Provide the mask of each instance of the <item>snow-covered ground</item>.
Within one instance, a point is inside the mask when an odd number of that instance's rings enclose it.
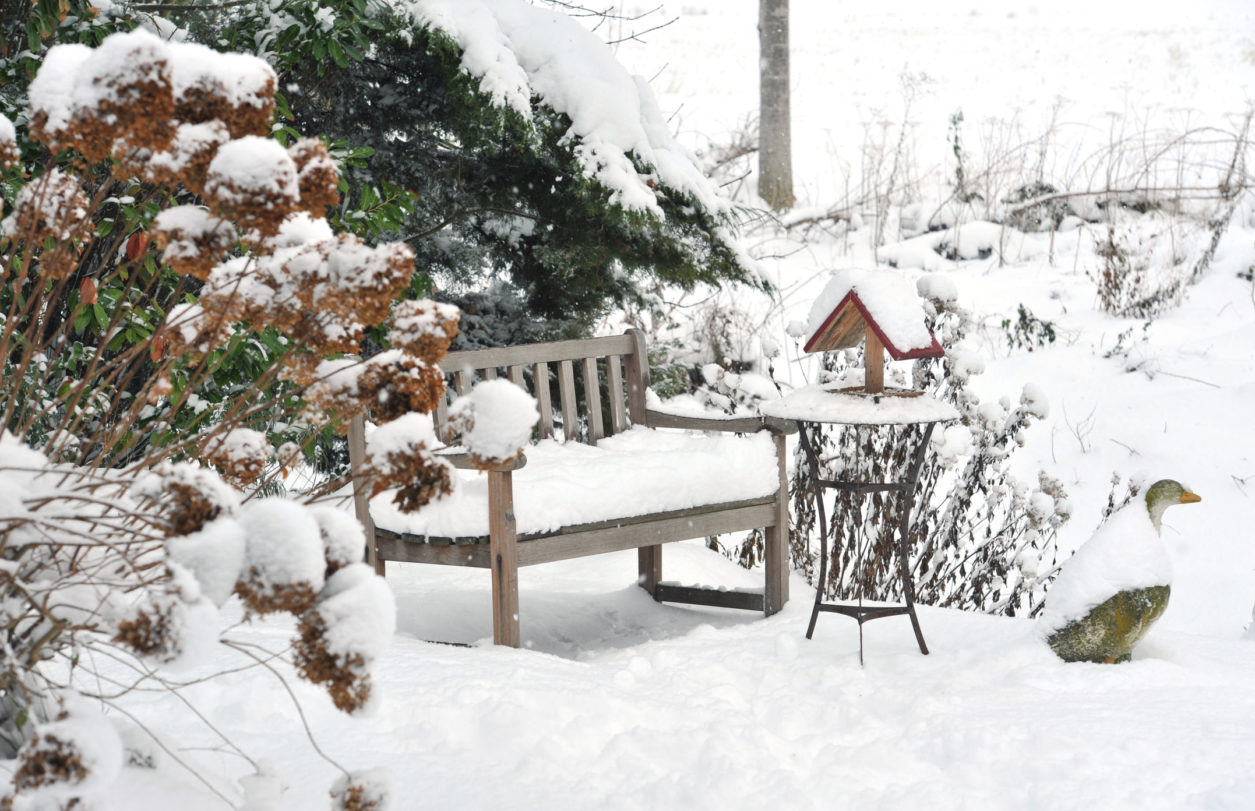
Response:
[[[1067,483],[1075,512],[1059,542],[1071,550],[1096,527],[1112,474],[1180,478],[1204,499],[1168,512],[1163,535],[1177,575],[1168,612],[1127,666],[1063,664],[1041,640],[1034,622],[923,608],[920,616],[932,653],[921,657],[905,619],[866,625],[867,665],[859,667],[857,625],[825,615],[812,641],[803,637],[813,594],[795,575],[790,604],[777,616],[656,605],[635,584],[635,555],[621,554],[526,569],[520,574],[523,650],[492,648],[488,573],[393,565],[388,575],[398,601],[398,633],[376,676],[381,702],[372,719],[342,719],[317,689],[294,683],[321,747],[348,768],[387,767],[397,809],[512,808],[1250,808],[1255,799],[1255,642],[1241,638],[1255,600],[1255,443],[1249,403],[1255,402],[1255,306],[1251,282],[1236,276],[1255,262],[1255,221],[1242,208],[1208,272],[1179,305],[1151,323],[1101,314],[1089,275],[1095,230],[1080,228],[1049,236],[1012,236],[1004,255],[954,264],[908,244],[896,249],[904,273],[945,273],[988,328],[975,336],[988,367],[976,386],[984,397],[1016,396],[1031,381],[1050,394],[1052,416],[1032,429],[1020,462],[1027,473],[1041,466]],[[803,206],[825,207],[846,193],[867,133],[903,117],[902,75],[914,75],[921,92],[911,109],[922,186],[944,179],[948,117],[961,107],[967,122],[1014,121],[1028,138],[1039,136],[1060,98],[1058,139],[1106,139],[1111,113],[1222,122],[1255,98],[1255,8],[1241,1],[1127,4],[885,1],[872,5],[793,0],[795,171]],[[689,147],[722,139],[757,107],[756,1],[687,0],[665,4],[678,21],[618,51],[630,68],[648,77]],[[267,761],[288,784],[283,808],[322,808],[336,773],[312,752],[284,689],[266,673],[254,670],[183,690],[243,749]],[[782,290],[781,304],[748,303],[782,344],[789,319],[804,319],[830,268],[873,259],[859,233],[800,244],[797,234],[781,243],[801,251],[764,263]],[[127,705],[229,793],[248,765],[225,752],[169,694],[140,694]],[[125,769],[117,789],[95,809],[170,808],[157,791],[179,778],[182,811],[223,807],[222,802],[168,770]],[[666,579],[752,587],[762,579],[692,542],[665,549]],[[1031,353],[1007,351],[1000,324],[1022,303],[1059,330],[1056,343]],[[232,631],[237,638],[281,646],[292,629],[263,622]]]

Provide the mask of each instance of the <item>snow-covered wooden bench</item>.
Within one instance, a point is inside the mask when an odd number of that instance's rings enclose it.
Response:
[[[795,430],[790,422],[761,419],[714,419],[666,414],[647,407],[648,359],[644,334],[630,329],[625,335],[449,353],[441,365],[457,394],[467,393],[476,381],[504,376],[528,390],[537,399],[540,415],[536,438],[520,459],[481,473],[456,456],[447,457],[460,469],[457,492],[408,516],[396,511],[388,491],[369,501],[360,476],[354,482],[357,515],[375,541],[371,553],[381,574],[384,560],[491,568],[494,642],[517,647],[520,643],[517,567],[638,548],[639,584],[659,601],[759,610],[768,615],[778,612],[788,599],[788,497],[784,434]],[[759,528],[765,531],[765,586],[762,592],[689,587],[661,582],[663,543]],[[353,423],[348,441],[355,471],[364,456],[365,424],[361,417]],[[556,371],[558,398],[551,396],[551,370]],[[434,416],[439,431],[446,415],[443,406]],[[584,397],[577,397],[577,376]]]

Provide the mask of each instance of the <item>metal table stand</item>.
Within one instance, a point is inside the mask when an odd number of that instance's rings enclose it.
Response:
[[[911,423],[924,426],[923,435],[911,461],[906,481],[869,483],[822,479],[818,456],[804,427],[804,420],[797,420],[802,445],[812,472],[812,479],[823,549],[814,605],[806,635],[807,640],[812,636],[820,612],[841,614],[856,619],[859,625],[860,665],[864,663],[863,624],[870,620],[905,614],[909,616],[921,654],[929,653],[914,607],[914,591],[909,568],[909,538],[911,514],[923,462],[934,427],[941,420]],[[823,494],[825,488],[865,495],[876,492],[892,492],[901,494],[902,507],[899,528],[899,572],[903,587],[904,605],[864,606],[861,587],[856,604],[823,602],[828,556],[835,551],[835,539],[829,543]],[[857,565],[861,571],[864,543],[858,549]]]

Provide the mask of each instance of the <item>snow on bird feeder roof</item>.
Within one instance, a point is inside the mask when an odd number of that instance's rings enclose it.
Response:
[[[835,274],[811,308],[804,352],[815,352],[852,348],[865,339],[866,392],[874,394],[883,392],[883,354],[886,349],[894,360],[944,356],[944,351],[927,326],[924,310],[911,283],[895,271],[847,269]]]
[[[857,346],[864,336],[864,326],[871,328],[894,360],[942,356],[945,352],[926,325],[925,313],[912,284],[894,271],[848,269],[835,274],[811,308],[808,325],[808,338],[804,348],[806,352],[829,351]]]

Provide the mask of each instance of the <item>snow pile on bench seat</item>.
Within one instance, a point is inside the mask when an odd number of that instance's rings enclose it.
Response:
[[[599,441],[595,447],[575,442],[561,444],[550,439],[525,449],[527,465],[513,474],[516,524],[519,535],[553,531],[562,527],[770,496],[778,490],[777,465],[773,439],[765,432],[747,436],[678,432],[637,427]],[[392,491],[383,492],[371,501],[371,513],[378,527],[412,535],[447,538],[488,536],[488,474],[458,470],[459,480],[455,493],[410,515],[400,513],[392,502]]]

